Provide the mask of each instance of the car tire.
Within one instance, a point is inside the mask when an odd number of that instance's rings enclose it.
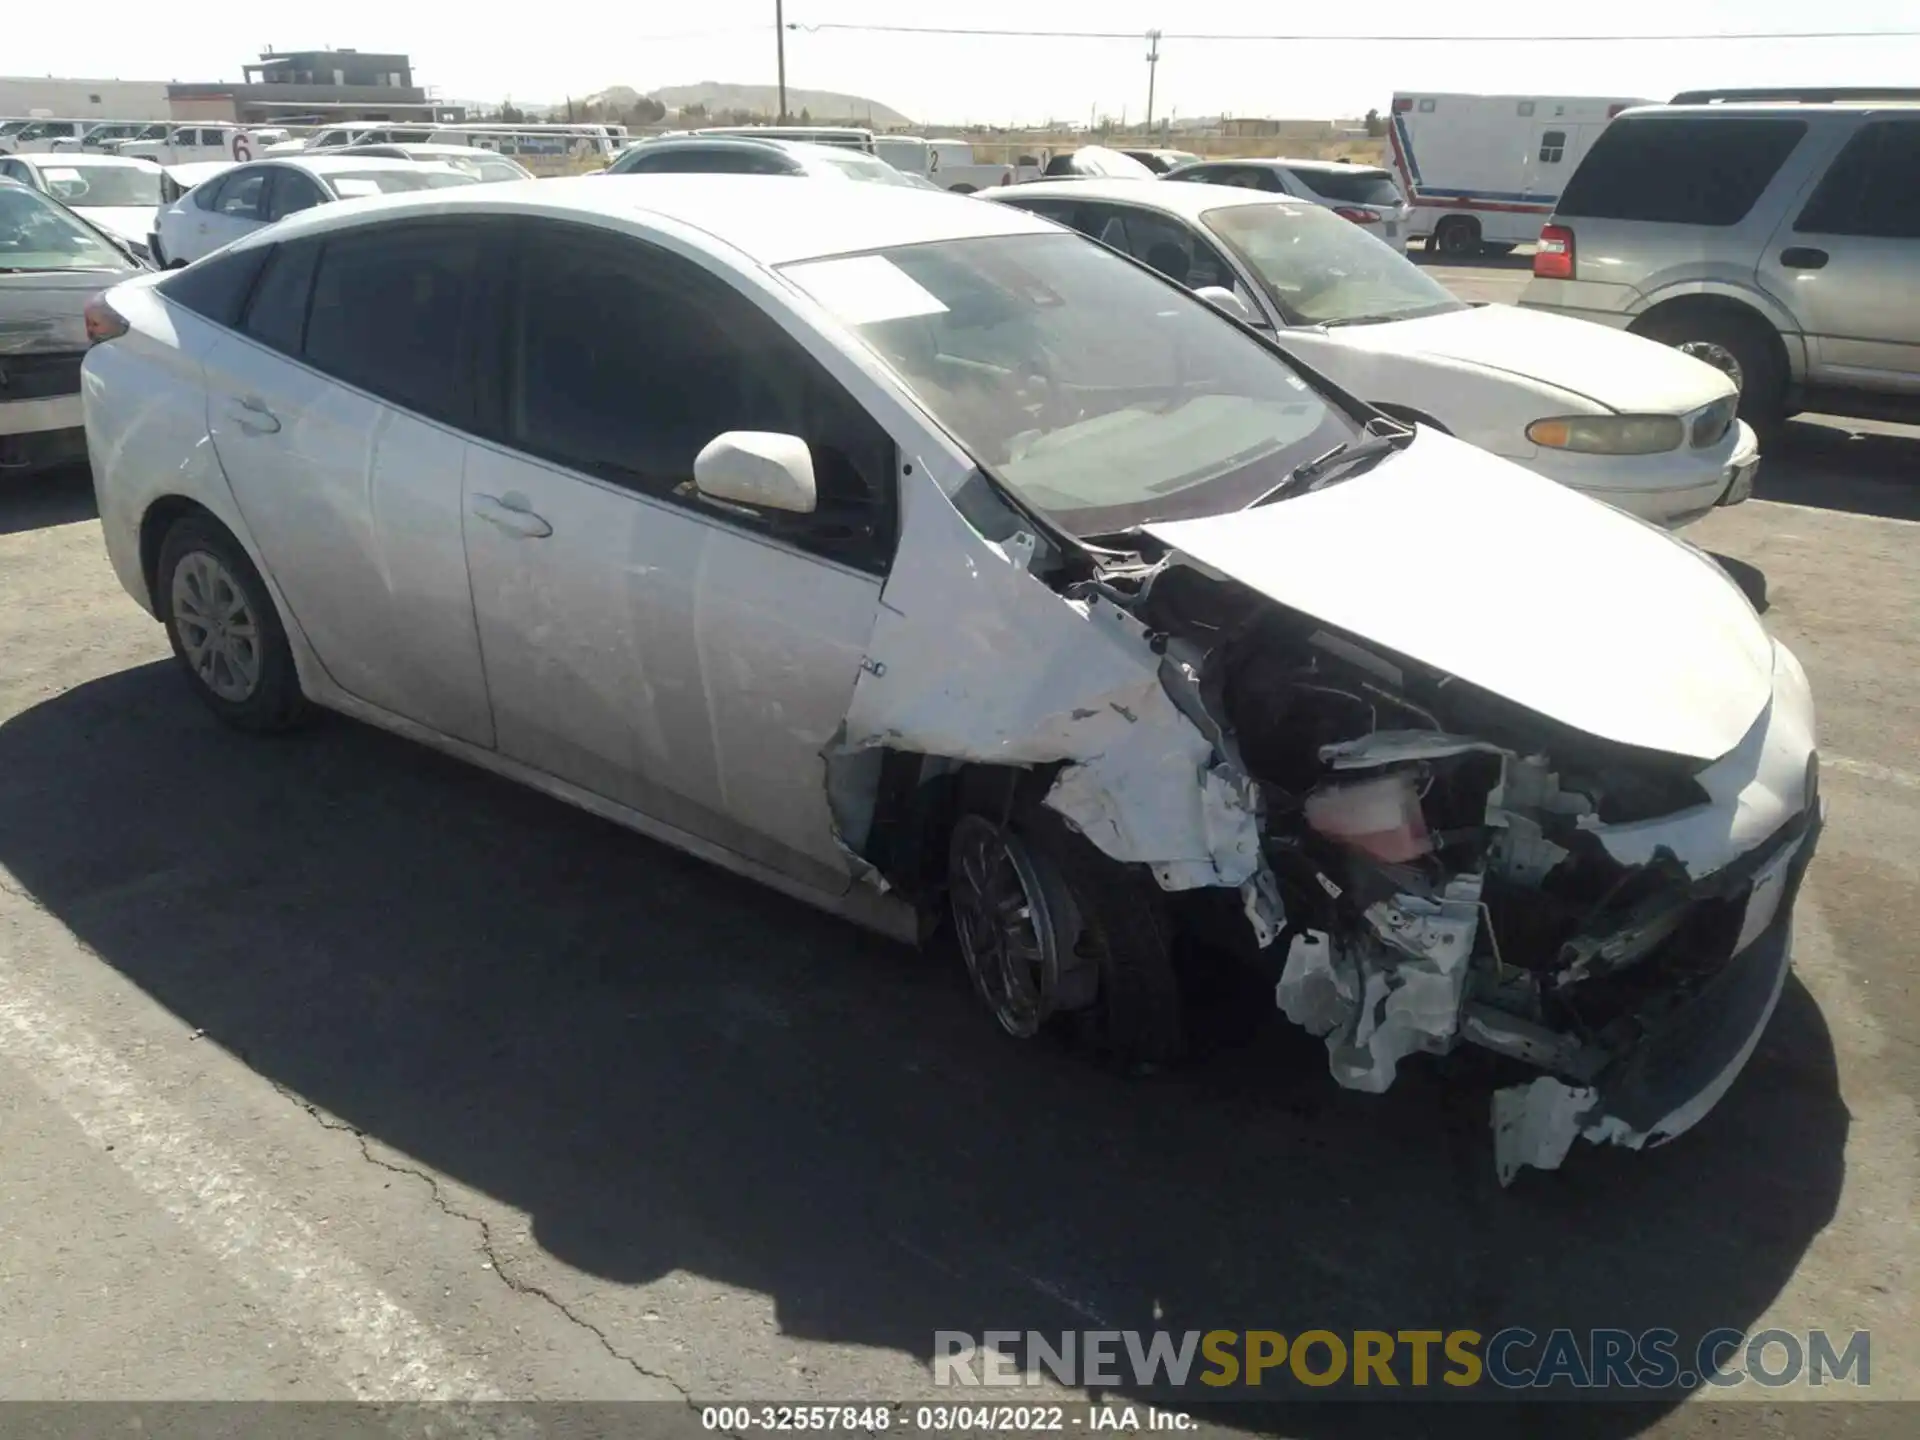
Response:
[[[1443,218],[1438,224],[1429,244],[1431,248],[1437,248],[1440,254],[1451,257],[1464,258],[1478,253],[1481,242],[1479,223],[1471,217],[1454,215]]]
[[[1036,806],[1006,822],[976,811],[961,814],[949,839],[949,897],[959,947],[977,993],[1005,1032],[1027,1041],[1050,1031],[1066,1037],[1104,1061],[1124,1067],[1164,1064],[1184,1054],[1187,1036],[1174,957],[1173,937],[1160,890],[1143,870],[1107,859],[1055,813]]]
[[[161,543],[154,596],[174,654],[196,694],[223,721],[246,732],[269,733],[291,728],[304,718],[306,706],[290,646],[267,587],[241,545],[217,521],[197,515],[176,520]]]
[[[1719,310],[1691,309],[1656,317],[1638,332],[1689,354],[1730,374],[1740,391],[1739,415],[1759,433],[1766,434],[1776,430],[1785,417],[1785,373],[1773,337],[1766,332],[1762,321]]]

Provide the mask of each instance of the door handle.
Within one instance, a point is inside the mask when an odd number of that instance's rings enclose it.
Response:
[[[281,422],[258,397],[248,396],[238,399],[229,416],[240,429],[249,434],[255,435],[277,433],[281,428]]]
[[[512,506],[493,496],[480,494],[473,497],[470,509],[472,514],[519,538],[545,538],[553,533],[552,526],[541,517],[527,509]]]
[[[1789,247],[1781,252],[1779,259],[1782,266],[1789,269],[1816,270],[1824,267],[1830,259],[1829,253],[1821,249],[1809,247]]]

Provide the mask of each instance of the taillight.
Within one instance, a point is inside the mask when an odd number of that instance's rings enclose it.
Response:
[[[1382,217],[1370,210],[1344,206],[1337,206],[1333,208],[1333,213],[1353,223],[1364,225],[1379,223]]]
[[[85,330],[90,344],[99,344],[125,335],[129,329],[128,322],[109,305],[103,292],[89,300],[84,309]]]
[[[1544,226],[1539,237],[1534,258],[1533,271],[1535,277],[1564,280],[1573,280],[1575,271],[1575,239],[1572,229],[1562,226],[1549,224]]]

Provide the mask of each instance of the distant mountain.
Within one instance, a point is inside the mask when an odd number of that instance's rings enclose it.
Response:
[[[689,105],[704,105],[710,114],[733,110],[747,111],[773,120],[778,112],[778,91],[776,86],[711,82],[667,87],[652,92],[651,97],[666,107],[670,118]],[[910,126],[914,122],[894,109],[865,97],[789,86],[787,93],[789,118],[797,119],[804,110],[813,123],[852,122],[878,130]],[[614,86],[598,94],[584,97],[587,102],[603,104],[618,110],[628,109],[640,99],[640,93],[627,86]]]

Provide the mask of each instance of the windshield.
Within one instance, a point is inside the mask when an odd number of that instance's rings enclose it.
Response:
[[[45,167],[41,171],[48,192],[67,205],[75,207],[153,207],[161,203],[161,171],[128,164]]]
[[[1055,233],[989,237],[900,247],[866,255],[795,263],[782,272],[851,327],[980,463],[1069,532],[1094,537],[1153,520],[1187,518],[1241,508],[1272,489],[1299,463],[1353,437],[1357,428],[1298,377],[1285,361],[1202,303],[1134,264],[1075,235]]]
[[[323,178],[340,199],[360,198],[379,194],[394,193],[477,183],[477,176],[450,169],[423,169],[370,170],[365,172],[351,171],[329,171]]]
[[[1402,255],[1355,224],[1321,208],[1277,203],[1217,207],[1202,214],[1202,223],[1247,265],[1291,324],[1322,324],[1411,318],[1468,308]]]
[[[1293,166],[1291,173],[1316,194],[1326,199],[1338,202],[1394,207],[1401,203],[1401,195],[1391,176],[1383,171],[1359,169],[1351,170],[1324,170]]]
[[[841,154],[824,154],[814,158],[814,162],[825,170],[838,173],[842,177],[850,180],[896,186],[912,186],[914,182],[905,174],[879,158],[854,152]]]
[[[0,187],[0,273],[130,268],[126,257],[80,220],[38,194],[20,187]]]

